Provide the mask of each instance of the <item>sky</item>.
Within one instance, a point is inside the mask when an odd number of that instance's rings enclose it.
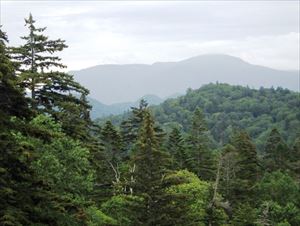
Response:
[[[69,70],[77,70],[100,64],[121,64],[140,63],[151,64],[155,62],[177,61],[203,54],[226,54],[239,57],[248,62],[277,69],[290,70],[299,70],[299,18],[300,10],[299,1],[145,1],[30,1],[7,1],[1,0],[1,23],[9,38],[11,45],[20,45],[23,41],[18,37],[28,34],[23,19],[32,13],[38,27],[47,27],[46,33],[50,39],[64,39],[69,47],[60,55]]]

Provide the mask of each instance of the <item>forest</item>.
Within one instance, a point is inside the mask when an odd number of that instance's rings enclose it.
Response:
[[[22,37],[23,45],[11,47],[5,31],[0,30],[0,205],[0,225],[57,226],[102,226],[185,226],[300,226],[300,93],[281,88],[263,88],[256,90],[251,88],[218,83],[203,86],[197,90],[188,89],[184,96],[167,100],[159,106],[148,106],[145,100],[125,114],[92,121],[90,117],[91,106],[87,100],[89,91],[74,80],[73,76],[62,71],[66,67],[57,55],[69,46],[61,39],[51,40],[45,33],[46,27],[38,27],[31,14],[24,22],[29,32]]]

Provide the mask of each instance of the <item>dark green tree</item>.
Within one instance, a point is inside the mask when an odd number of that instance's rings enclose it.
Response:
[[[8,51],[6,44],[8,41],[6,34],[2,31],[0,26],[0,93],[1,91],[0,100],[0,107],[1,115],[0,120],[4,123],[5,116],[3,115],[10,116],[16,116],[21,118],[30,116],[30,110],[28,109],[27,102],[23,94],[24,90],[19,88],[17,85],[17,78],[15,74],[15,68],[9,56]]]
[[[11,48],[10,54],[18,66],[18,78],[20,87],[25,88],[30,91],[31,97],[31,105],[34,110],[52,115],[57,120],[61,121],[66,132],[76,138],[81,138],[85,136],[82,127],[87,127],[90,121],[88,112],[90,108],[85,98],[90,92],[78,83],[74,81],[73,76],[61,71],[66,66],[61,63],[61,59],[55,54],[64,50],[67,46],[64,40],[59,39],[55,40],[51,40],[43,34],[46,28],[36,28],[34,19],[30,13],[28,19],[25,19],[25,25],[29,30],[29,35],[20,38],[25,39],[25,44],[20,46]]]
[[[104,149],[105,165],[105,172],[101,172],[104,173],[103,177],[105,177],[107,182],[111,184],[117,185],[120,184],[121,176],[121,169],[123,156],[124,154],[123,149],[123,145],[122,141],[121,136],[111,122],[112,121],[107,121],[101,131],[101,139],[102,145]]]
[[[237,202],[255,202],[256,184],[259,178],[260,169],[256,149],[249,136],[247,133],[242,131],[243,132],[238,132],[234,135],[233,140],[233,145],[237,152],[237,156],[235,177],[233,197],[231,198],[234,205]]]
[[[126,146],[126,149],[129,150],[136,141],[138,134],[140,128],[144,117],[145,111],[148,105],[146,101],[143,99],[139,102],[139,107],[132,107],[130,117],[122,122],[121,125],[121,132],[123,140]]]
[[[209,144],[208,131],[205,120],[204,115],[200,108],[197,108],[194,112],[193,116],[191,129],[187,140],[188,148],[188,153],[189,157],[188,161],[190,171],[194,172],[199,178],[206,180],[214,180],[215,170],[215,164],[213,152],[209,148]]]
[[[148,103],[143,99],[141,99],[141,100],[138,107],[132,107],[131,110],[129,118],[125,120],[121,123],[121,133],[122,137],[126,150],[130,150],[136,142],[138,137],[139,131],[141,127],[146,111],[148,107]],[[162,139],[163,137],[163,132],[161,128],[157,126],[155,126],[154,130],[156,131],[157,137],[158,138]]]
[[[185,142],[178,128],[174,128],[171,132],[168,139],[166,149],[167,147],[167,151],[171,154],[172,158],[172,163],[173,169],[183,169],[187,168],[187,155],[186,151]]]
[[[291,149],[289,155],[289,168],[293,173],[294,175],[300,183],[300,137],[295,140],[295,141],[292,148]]]
[[[262,179],[258,184],[258,199],[260,203],[259,208],[259,222],[267,222],[271,225],[277,225],[282,222],[287,222],[291,225],[300,225],[300,204],[299,206],[300,198],[300,190],[299,183],[285,172],[279,170],[272,172],[267,172]]]
[[[285,144],[279,132],[276,128],[273,128],[270,133],[268,138],[266,142],[264,153],[264,164],[267,171],[273,171],[279,169],[287,169],[288,167],[288,155],[289,153],[287,145]]]
[[[26,99],[16,85],[15,69],[12,62],[8,56],[6,44],[8,40],[6,35],[0,28],[0,225],[24,225],[30,222],[27,217],[28,213],[28,207],[33,207],[33,202],[28,193],[31,189],[35,181],[33,174],[29,166],[28,155],[32,154],[32,150],[23,147],[16,141],[12,135],[13,129],[18,129],[19,125],[11,119],[15,117],[19,119],[29,119],[30,114],[30,110],[28,109]]]
[[[144,203],[143,215],[141,221],[146,225],[156,225],[163,220],[164,211],[162,210],[166,204],[166,195],[163,189],[163,181],[170,165],[170,156],[165,152],[161,150],[161,145],[154,128],[155,128],[154,121],[148,109],[146,110],[142,124],[132,156],[132,162],[134,170],[133,177],[134,175],[133,194],[143,197]]]

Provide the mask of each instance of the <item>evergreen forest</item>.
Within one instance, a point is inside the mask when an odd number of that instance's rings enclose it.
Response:
[[[256,89],[219,83],[205,85],[196,90],[188,89],[185,95],[167,100],[158,106],[148,106],[147,101],[141,100],[138,106],[121,115],[91,120],[90,113],[92,107],[88,101],[89,90],[74,80],[72,75],[64,72],[66,67],[58,56],[68,45],[63,39],[52,39],[45,34],[46,27],[40,27],[31,14],[24,21],[28,32],[21,37],[23,45],[10,47],[9,38],[1,28],[0,35],[0,225],[7,226],[77,226],[262,226],[300,226],[300,93],[277,87]]]

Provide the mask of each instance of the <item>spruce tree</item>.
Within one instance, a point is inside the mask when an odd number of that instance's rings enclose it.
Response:
[[[101,131],[101,139],[102,145],[104,149],[105,162],[105,166],[106,170],[105,177],[107,181],[108,182],[112,184],[114,183],[115,184],[120,182],[121,172],[120,173],[121,168],[123,151],[123,146],[120,134],[112,124],[111,121],[107,121]]]
[[[236,161],[237,168],[235,172],[235,178],[233,195],[232,199],[234,203],[242,201],[245,202],[256,202],[254,197],[256,189],[256,184],[259,178],[259,173],[260,169],[256,150],[255,146],[252,142],[248,134],[242,131],[236,134],[233,138],[233,145],[237,152],[237,163]]]
[[[169,138],[167,142],[167,151],[171,154],[172,158],[172,163],[173,169],[183,169],[187,168],[187,157],[186,148],[184,142],[185,142],[178,128],[174,128],[171,132],[169,136]]]
[[[145,202],[142,219],[140,220],[146,225],[155,225],[162,220],[163,216],[162,208],[165,206],[166,195],[163,189],[163,180],[168,170],[170,163],[170,156],[165,152],[161,150],[161,145],[154,128],[155,128],[154,121],[149,111],[146,110],[142,124],[134,150],[132,157],[132,163],[135,169],[134,174],[133,194],[141,196],[144,198]]]
[[[295,141],[291,150],[288,157],[289,159],[289,164],[288,166],[289,168],[292,172],[298,181],[300,182],[300,137],[297,137]]]
[[[8,41],[6,34],[2,31],[0,26],[0,93],[1,91],[0,100],[0,110],[3,115],[0,119],[4,124],[4,115],[9,116],[16,116],[22,118],[28,118],[31,114],[29,108],[28,110],[27,101],[23,94],[24,90],[19,88],[17,85],[17,78],[15,74],[15,68],[9,56],[8,51],[6,44]]]
[[[270,133],[268,138],[266,142],[264,153],[264,164],[267,171],[273,171],[279,169],[287,169],[288,167],[288,148],[287,146],[282,139],[282,138],[279,132],[276,128],[273,128]]]
[[[73,76],[61,71],[67,67],[61,63],[61,59],[55,54],[64,50],[67,46],[64,40],[59,39],[55,40],[51,40],[43,33],[47,27],[39,28],[35,26],[35,21],[31,14],[25,21],[25,25],[29,30],[29,35],[21,37],[26,43],[18,47],[11,48],[10,54],[18,66],[18,78],[20,87],[25,88],[30,91],[31,99],[31,105],[34,110],[52,115],[57,120],[61,121],[66,132],[76,138],[82,138],[87,135],[83,132],[82,127],[87,127],[90,122],[88,114],[90,107],[85,98],[89,94],[88,90],[83,87],[78,83],[74,81]]]
[[[21,147],[21,145],[16,141],[12,135],[12,130],[18,129],[18,124],[11,120],[12,117],[16,117],[19,119],[28,119],[30,115],[30,111],[27,107],[26,99],[16,85],[16,81],[14,65],[8,56],[6,44],[8,40],[6,34],[2,31],[0,26],[0,225],[24,225],[30,223],[27,217],[28,213],[27,207],[33,208],[33,203],[31,198],[28,194],[34,182],[33,175],[26,157],[26,155],[33,152]]]
[[[141,99],[138,107],[132,107],[131,110],[129,118],[125,120],[121,123],[121,133],[122,137],[126,150],[130,150],[136,142],[138,137],[139,131],[140,129],[148,107],[148,103],[143,99]],[[164,134],[161,128],[157,126],[156,125],[154,129],[158,137],[156,138],[158,138],[162,140],[164,136],[163,137]]]
[[[234,196],[233,192],[236,185],[235,183],[236,179],[236,174],[238,167],[237,163],[238,161],[238,153],[236,149],[232,145],[228,144],[227,145],[223,147],[221,154],[220,161],[221,161],[220,172],[220,184],[219,188],[223,196],[226,200],[230,200]]]
[[[194,112],[192,122],[192,124],[189,136],[187,140],[188,148],[189,160],[188,158],[189,164],[189,169],[193,172],[199,177],[204,180],[213,180],[215,173],[215,163],[213,154],[211,150],[209,150],[209,145],[208,131],[204,117],[204,115],[200,108],[197,108]]]
[[[33,115],[24,96],[23,91],[17,84],[14,64],[8,56],[8,52],[6,46],[7,38],[4,32],[0,31],[0,109],[0,225],[41,225],[49,223],[52,216],[45,216],[43,205],[52,207],[59,203],[50,200],[50,194],[46,185],[38,179],[38,175],[34,171],[31,165],[33,158],[37,156],[37,152],[31,143],[26,138],[26,141],[21,141],[17,138],[22,134],[32,134],[40,136],[47,136],[36,131],[27,123]],[[57,224],[58,220],[54,216],[50,223]],[[56,209],[56,213],[60,212]]]
[[[131,110],[130,117],[126,120],[124,120],[121,124],[121,132],[123,140],[126,146],[126,149],[129,150],[136,141],[138,134],[140,128],[143,121],[144,115],[148,105],[146,101],[143,98],[140,102],[138,107],[132,107]]]

